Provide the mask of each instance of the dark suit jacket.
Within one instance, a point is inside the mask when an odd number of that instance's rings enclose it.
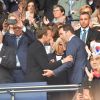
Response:
[[[68,72],[69,76],[68,74],[69,80],[69,81],[71,84],[75,84],[82,83],[83,77],[84,79],[84,66],[86,66],[87,62],[87,54],[85,50],[85,46],[84,42],[80,40],[77,36],[74,36],[68,43],[66,53],[66,55],[72,55],[73,57],[73,62],[68,62],[60,66],[56,69],[54,71],[55,74],[57,75],[62,72],[66,70],[67,70],[69,69],[67,68],[72,68],[70,72],[68,70],[69,73]]]
[[[57,76],[50,77],[48,81],[48,84],[53,85],[64,84],[68,84],[67,71],[65,71],[61,73]],[[49,63],[51,59],[52,61],[52,58],[55,62],[55,64],[57,60],[56,59],[56,55],[58,55],[54,52],[48,55]],[[63,54],[61,59],[63,59],[65,56],[66,58],[66,54],[65,53]]]
[[[16,49],[16,53],[18,56],[21,66],[23,71],[26,72],[26,64],[27,60],[26,62],[27,58],[27,50],[29,46],[34,40],[34,37],[32,42],[32,38],[29,38],[32,36],[29,37],[28,35],[30,34],[25,35],[27,34],[25,33],[24,32],[20,39],[17,47],[16,36],[14,35],[9,34],[11,33],[6,33],[4,37],[4,43],[6,46],[10,46],[15,48]]]
[[[33,42],[30,46],[28,50],[28,57],[27,62],[28,60],[27,65],[27,70],[26,81],[35,82],[44,81],[48,81],[45,79],[46,78],[42,76],[43,72],[44,69],[48,69],[48,68],[52,69],[53,67],[53,69],[62,64],[61,61],[57,61],[59,62],[53,65],[50,65],[49,62],[48,57],[46,53],[45,49],[43,45],[40,41],[37,40]]]
[[[90,49],[90,42],[96,38],[96,36],[98,33],[96,30],[89,28],[88,35],[87,34],[86,46],[87,44]],[[81,28],[75,31],[76,37],[77,35],[80,39]]]
[[[15,53],[16,55],[15,50],[16,49],[9,47],[3,46],[0,52],[0,58],[2,58],[0,65],[0,83],[4,83],[13,82],[13,77],[12,79],[11,71],[15,68],[16,62],[16,58]]]

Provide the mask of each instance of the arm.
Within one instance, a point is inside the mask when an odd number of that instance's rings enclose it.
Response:
[[[1,59],[2,57],[1,64],[2,66],[8,69],[12,69],[15,68],[16,64],[16,54],[15,49],[14,49],[10,47],[3,46],[1,52],[0,51],[1,55]]]

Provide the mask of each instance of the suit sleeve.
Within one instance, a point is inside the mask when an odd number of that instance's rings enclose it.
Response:
[[[15,49],[14,49],[10,47],[3,47],[1,51],[0,50],[2,60],[1,61],[2,68],[3,67],[8,69],[12,69],[16,67],[16,54]]]
[[[69,43],[67,47],[66,54],[66,56],[71,55],[73,56],[73,62],[70,61],[63,64],[54,70],[53,70],[55,74],[56,75],[57,75],[62,72],[66,70],[69,70],[67,69],[73,67],[73,65],[75,61],[77,50],[77,45],[71,45],[71,43]]]
[[[38,47],[37,48],[37,49],[33,51],[34,53],[34,58],[35,60],[38,64],[42,70],[45,69],[46,69],[50,66],[48,65],[49,63],[48,58],[46,53],[44,47],[40,46]]]

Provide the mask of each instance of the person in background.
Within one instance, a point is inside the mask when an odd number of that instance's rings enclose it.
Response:
[[[91,18],[89,13],[88,12],[84,12],[80,14],[80,23],[81,27],[77,30],[75,32],[76,36],[78,36],[81,40],[85,41],[84,42],[88,47],[90,50],[90,42],[95,39],[97,34],[98,34],[98,31],[95,30],[91,28],[90,28],[89,24],[90,25]]]
[[[5,13],[3,9],[3,4],[0,0],[0,31],[2,31],[3,27],[3,25],[2,25],[6,18],[7,20],[8,17],[8,13]]]
[[[63,24],[67,23],[68,19],[67,20],[67,16],[65,16],[65,8],[64,10],[63,6],[59,5],[54,5],[53,8],[53,13],[52,11],[54,18],[53,16],[53,20],[50,22],[48,18],[47,18],[45,15],[43,20],[44,24],[48,25],[46,24],[52,23],[59,24],[59,23],[63,23]]]
[[[90,94],[91,93],[93,93],[89,95],[93,96],[93,100],[99,100],[100,94],[99,95],[100,89],[100,55],[92,55],[90,59],[91,68],[93,69],[89,70],[86,66],[85,70],[88,78],[87,82],[88,81],[87,83],[89,84],[85,84],[90,88],[91,88]]]
[[[86,0],[58,0],[58,5],[60,5],[64,7],[65,11],[65,15],[69,17],[70,19],[70,21],[71,19],[73,23],[73,20],[79,20],[79,15],[80,17],[79,11],[82,6],[86,4]]]

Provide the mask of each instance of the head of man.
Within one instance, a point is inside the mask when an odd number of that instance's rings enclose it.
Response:
[[[58,5],[54,5],[53,10],[54,19],[55,18],[59,18],[65,15],[65,10],[62,6]]]
[[[80,14],[80,24],[82,28],[86,28],[89,27],[91,17],[90,19],[90,16],[88,12],[84,12]]]
[[[40,27],[42,28],[37,29],[37,34],[36,35],[37,39],[39,39],[43,44],[48,43],[49,43],[53,36],[52,33],[52,31],[49,27],[45,26]]]
[[[66,42],[69,41],[70,38],[73,34],[74,36],[74,31],[73,27],[69,24],[65,24],[67,25],[61,25],[63,26],[59,27],[59,35],[62,40]]]
[[[15,24],[13,28],[14,30],[14,34],[17,36],[19,36],[23,34],[22,30],[23,26],[21,22],[19,21],[16,25]]]

